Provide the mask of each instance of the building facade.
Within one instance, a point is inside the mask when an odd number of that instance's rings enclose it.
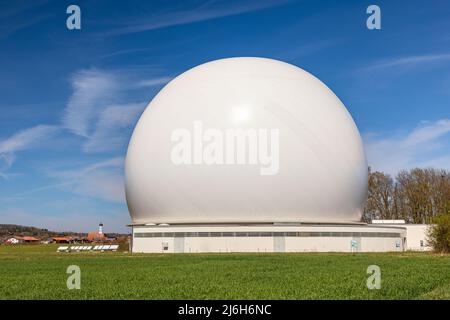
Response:
[[[395,226],[351,225],[262,225],[210,225],[144,226],[133,225],[133,236],[132,251],[146,253],[189,253],[212,252],[378,252],[401,251],[406,250],[406,228]]]

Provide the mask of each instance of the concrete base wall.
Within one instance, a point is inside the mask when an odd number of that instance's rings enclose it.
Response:
[[[406,250],[421,251],[428,251],[433,249],[429,245],[427,240],[428,236],[429,225],[421,224],[409,224],[405,225],[407,232]]]
[[[303,225],[293,226],[259,225],[250,226],[234,225],[222,226],[218,225],[200,226],[182,225],[184,226],[133,226],[133,243],[132,248],[133,252],[152,253],[190,253],[213,252],[376,252],[403,251],[406,240],[406,229],[401,227],[387,227],[352,225]]]

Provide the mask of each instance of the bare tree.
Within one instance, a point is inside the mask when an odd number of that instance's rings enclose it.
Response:
[[[402,170],[397,175],[395,181],[388,175],[382,172],[373,172],[369,171],[368,196],[363,216],[363,220],[367,222],[373,219],[403,219],[409,223],[431,223],[434,218],[441,214],[450,214],[450,173],[445,170],[441,170],[430,168],[424,169],[417,168],[410,170]]]
[[[450,174],[444,170],[439,170],[430,168],[426,169],[415,168],[409,171],[404,170],[399,173],[396,178],[399,190],[399,202],[402,206],[401,210],[404,214],[408,222],[415,223],[431,223],[431,220],[437,215],[448,212],[448,204],[450,200]]]
[[[393,215],[392,211],[392,207],[393,195],[394,186],[392,178],[388,175],[382,172],[374,171],[376,172],[371,172],[369,167],[368,192],[368,196],[364,213],[363,219],[368,222],[373,219],[391,219]]]

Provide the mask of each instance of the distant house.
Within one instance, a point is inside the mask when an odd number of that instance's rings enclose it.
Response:
[[[34,237],[30,236],[16,236],[6,240],[5,243],[9,244],[28,243],[38,243],[40,240]]]
[[[28,243],[37,243],[41,240],[40,239],[30,236],[22,236],[17,238],[23,242]]]
[[[73,243],[74,241],[75,240],[71,237],[63,236],[56,236],[58,237],[53,237],[51,238],[53,242],[60,243]]]

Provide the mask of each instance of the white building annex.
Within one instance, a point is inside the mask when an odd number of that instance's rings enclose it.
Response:
[[[127,201],[132,221],[133,237],[132,252],[319,252],[328,251],[347,252],[400,251],[408,249],[408,227],[396,224],[364,224],[360,222],[367,190],[368,167],[360,134],[349,112],[333,92],[318,79],[298,67],[279,61],[261,58],[229,58],[206,63],[189,70],[169,82],[155,97],[147,107],[136,126],[129,144],[125,166],[125,184]]]

